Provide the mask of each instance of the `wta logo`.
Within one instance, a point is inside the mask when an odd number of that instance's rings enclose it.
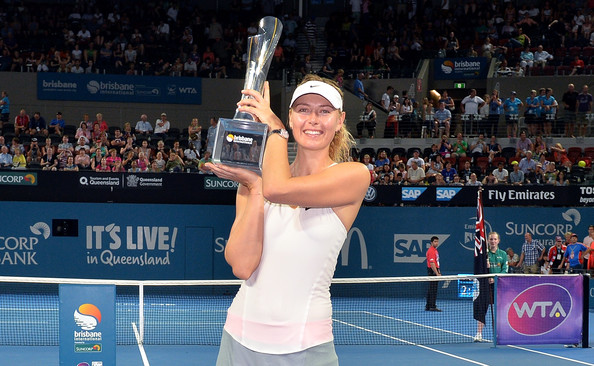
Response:
[[[560,285],[551,283],[546,283],[533,286],[520,293],[513,301],[507,315],[508,322],[512,329],[518,333],[527,336],[538,336],[551,332],[561,325],[567,318],[571,311],[572,307],[572,299],[570,293]]]
[[[446,60],[442,63],[441,68],[442,72],[445,74],[450,74],[453,72],[454,68],[454,63],[450,60]]]
[[[76,324],[84,330],[91,330],[95,329],[97,325],[101,322],[101,313],[99,309],[94,305],[89,303],[80,305],[78,309],[74,313],[74,319]]]

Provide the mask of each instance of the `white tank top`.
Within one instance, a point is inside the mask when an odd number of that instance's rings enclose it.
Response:
[[[283,354],[297,352],[333,340],[332,329],[332,311],[329,289],[339,253],[347,234],[345,227],[331,208],[293,208],[289,206],[266,202],[264,209],[264,235],[262,256],[259,266],[249,279],[244,281],[228,311],[225,329],[233,338],[246,347],[257,352],[273,354]]]

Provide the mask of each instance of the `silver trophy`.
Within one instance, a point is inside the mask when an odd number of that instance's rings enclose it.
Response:
[[[215,162],[249,169],[260,173],[268,130],[268,124],[256,122],[251,114],[237,111],[232,119],[219,119],[217,127],[212,157]],[[269,16],[260,19],[258,35],[248,37],[247,52],[248,56],[244,89],[252,89],[262,93],[274,52],[282,32],[283,25],[277,18]],[[242,99],[249,97],[243,95]]]

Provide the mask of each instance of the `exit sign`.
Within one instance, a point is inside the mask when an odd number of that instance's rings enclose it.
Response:
[[[455,82],[454,85],[454,89],[464,89],[466,88],[466,84],[463,82]]]

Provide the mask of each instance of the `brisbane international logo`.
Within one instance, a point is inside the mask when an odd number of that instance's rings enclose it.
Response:
[[[101,313],[99,309],[94,305],[89,303],[80,305],[74,313],[74,319],[76,324],[84,330],[91,330],[95,329],[97,325],[101,322]]]
[[[445,74],[451,74],[453,71],[455,67],[453,62],[450,60],[446,60],[442,63],[441,68],[442,72]]]

